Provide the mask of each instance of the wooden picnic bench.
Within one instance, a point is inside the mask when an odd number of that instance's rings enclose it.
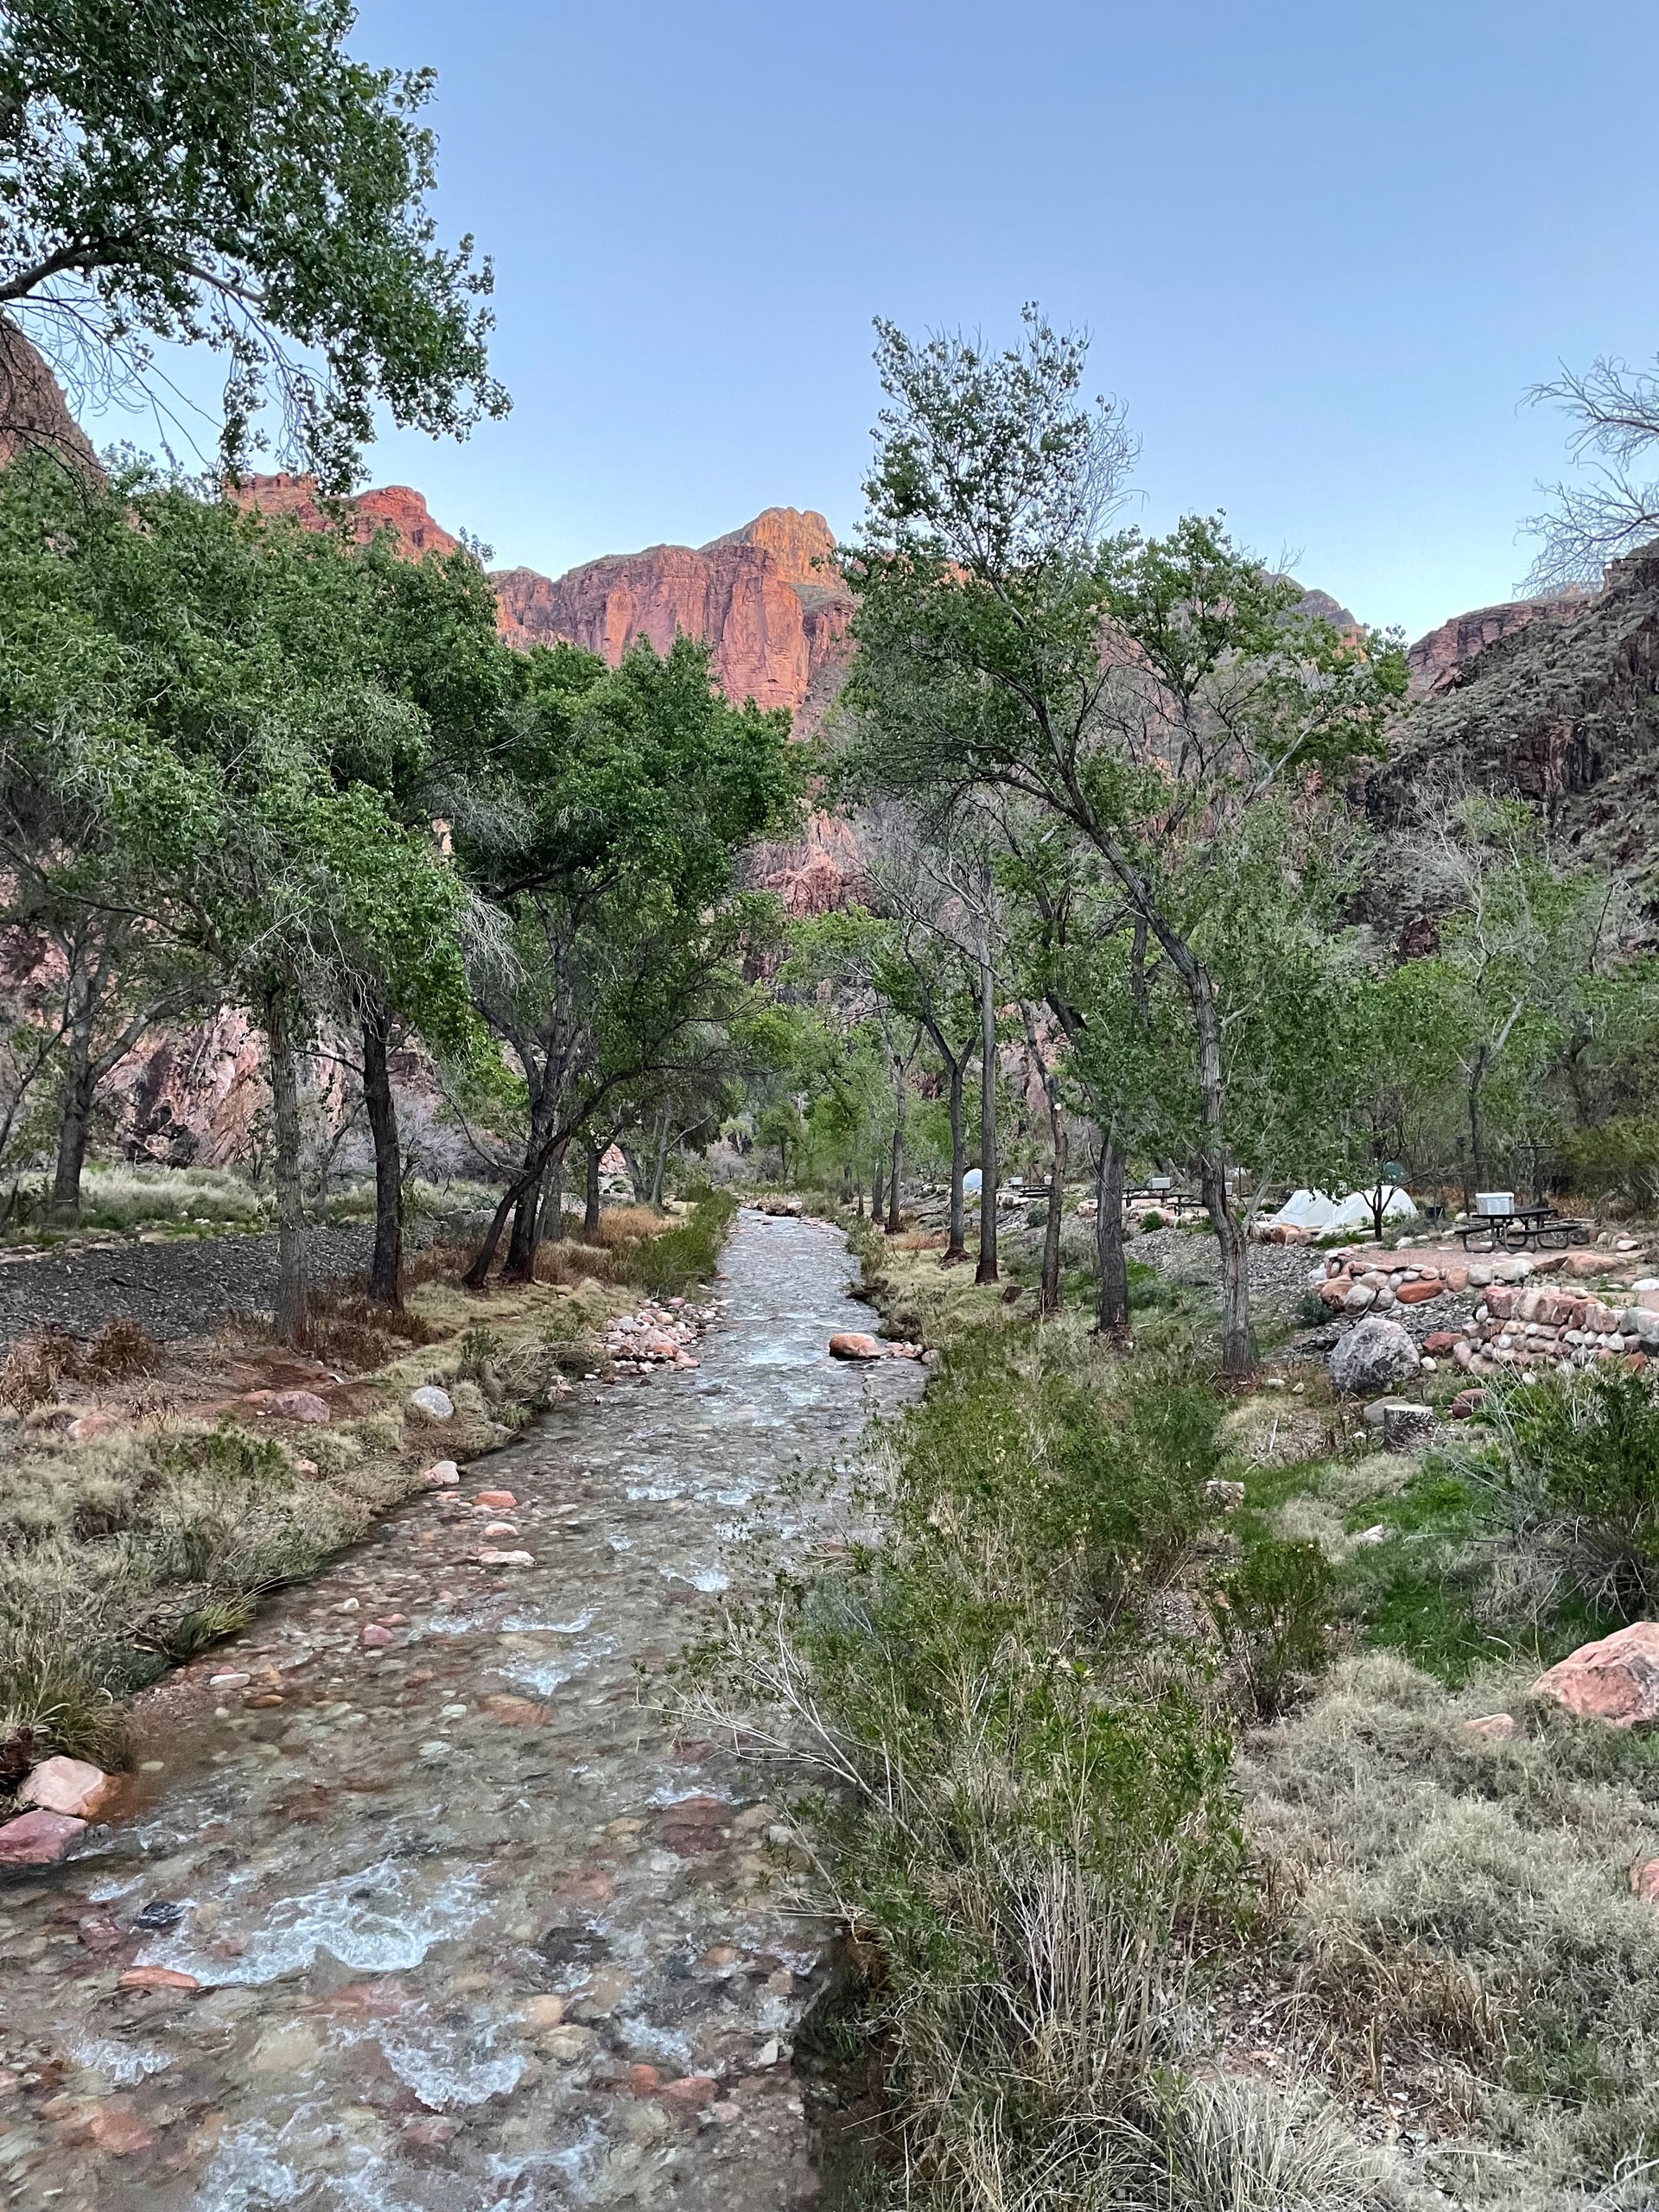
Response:
[[[1454,1230],[1465,1251],[1506,1249],[1517,1252],[1531,1249],[1566,1249],[1576,1243],[1589,1243],[1592,1224],[1560,1214],[1549,1205],[1516,1207],[1508,1213],[1476,1216]],[[1471,1242],[1478,1236],[1487,1240],[1478,1247]]]

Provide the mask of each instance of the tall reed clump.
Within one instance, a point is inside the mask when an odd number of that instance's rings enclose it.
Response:
[[[1220,1402],[1201,1379],[1172,1362],[1125,1373],[1105,1391],[1079,1378],[1054,1332],[969,1331],[948,1356],[926,1399],[893,1426],[869,1481],[881,1534],[811,1580],[783,1580],[766,1600],[738,1611],[686,1664],[682,1692],[692,1710],[725,1719],[753,1753],[795,1763],[806,1784],[793,1810],[822,1902],[844,1919],[863,1972],[855,2024],[883,2056],[893,2130],[889,2182],[896,2200],[962,2212],[1103,2212],[1109,2207],[1355,2206],[1370,2199],[1370,2168],[1345,2135],[1268,2095],[1229,2167],[1211,2107],[1179,2069],[1195,2016],[1185,1999],[1198,1931],[1224,1929],[1243,1900],[1244,1854],[1232,1781],[1233,1734],[1178,1591],[1211,1513],[1205,1486],[1223,1461]],[[1227,2171],[1224,2193],[1194,2177]]]

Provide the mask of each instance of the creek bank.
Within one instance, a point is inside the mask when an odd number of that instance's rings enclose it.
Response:
[[[624,2201],[771,2212],[809,2201],[814,2186],[791,2032],[820,1981],[823,1932],[779,1910],[785,1829],[714,1744],[687,1739],[638,1699],[637,1670],[669,1660],[710,1601],[771,1556],[811,1557],[817,1530],[774,1487],[789,1464],[849,1448],[868,1412],[920,1389],[912,1363],[850,1370],[829,1359],[827,1337],[865,1317],[848,1295],[849,1260],[816,1225],[744,1216],[725,1260],[724,1311],[690,1370],[670,1365],[569,1398],[455,1487],[396,1510],[310,1586],[271,1599],[248,1635],[181,1670],[138,1702],[137,1764],[118,1806],[65,1866],[0,1885],[0,2159],[17,2203],[65,2212],[395,2203],[404,2212]],[[504,1569],[481,1554],[511,1547],[533,1563]]]

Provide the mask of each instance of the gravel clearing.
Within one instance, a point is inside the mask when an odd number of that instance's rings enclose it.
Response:
[[[0,1344],[54,1324],[85,1338],[114,1319],[134,1319],[162,1342],[182,1339],[204,1334],[230,1310],[270,1311],[275,1294],[277,1238],[272,1232],[142,1243],[135,1240],[0,1264]],[[365,1268],[372,1252],[372,1230],[365,1225],[312,1228],[308,1240],[314,1280],[321,1281]]]

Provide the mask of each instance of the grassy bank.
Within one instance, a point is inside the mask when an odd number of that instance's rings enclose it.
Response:
[[[602,1216],[600,1242],[544,1247],[536,1283],[471,1294],[459,1285],[465,1251],[435,1247],[411,1262],[405,1313],[390,1316],[348,1285],[317,1295],[310,1360],[296,1363],[248,1319],[202,1344],[163,1350],[131,1324],[114,1324],[87,1342],[53,1332],[15,1346],[0,1373],[0,1789],[36,1758],[59,1750],[108,1764],[121,1758],[125,1699],[171,1665],[245,1624],[264,1593],[309,1574],[416,1488],[435,1459],[474,1459],[505,1443],[571,1378],[599,1370],[604,1324],[646,1294],[679,1294],[713,1272],[734,1207],[718,1197],[670,1220],[636,1208]],[[255,1396],[259,1385],[321,1389],[334,1415],[325,1425],[273,1421]],[[428,1421],[410,1397],[424,1383],[440,1384],[454,1405],[450,1421]]]
[[[831,2082],[831,2201],[848,2206],[924,2205],[941,2212],[1321,2212],[1458,2205],[1493,2212],[1652,2212],[1659,2190],[1659,1910],[1632,1891],[1631,1870],[1659,1856],[1659,1762],[1649,1738],[1572,1719],[1529,1694],[1541,1667],[1593,1634],[1655,1611],[1659,1586],[1659,1414],[1643,1379],[1534,1382],[1494,1399],[1490,1419],[1425,1456],[1382,1453],[1314,1364],[1275,1363],[1281,1388],[1221,1395],[1192,1354],[1195,1318],[1180,1300],[1148,1300],[1132,1358],[1104,1353],[1071,1312],[1039,1329],[925,1244],[855,1233],[887,1330],[945,1347],[928,1396],[884,1438],[859,1518],[874,1533],[728,1621],[683,1688],[694,1710],[724,1716],[758,1760],[792,1775],[804,1897],[847,1926],[846,1967],[803,2038],[807,2064]]]

